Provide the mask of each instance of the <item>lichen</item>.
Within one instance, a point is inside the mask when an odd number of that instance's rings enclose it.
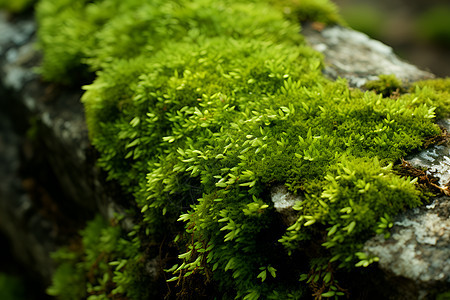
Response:
[[[256,298],[293,299],[312,293],[319,298],[344,295],[335,271],[370,265],[376,259],[361,252],[364,241],[378,233],[386,234],[391,224],[390,219],[401,211],[422,204],[414,179],[397,175],[391,167],[405,155],[421,148],[425,140],[440,134],[440,129],[434,122],[436,100],[422,100],[424,88],[417,88],[394,99],[369,91],[350,90],[345,80],[330,81],[322,76],[322,56],[309,48],[299,34],[299,24],[285,18],[281,9],[275,10],[265,1],[219,1],[207,0],[185,1],[93,1],[41,0],[37,11],[40,24],[39,40],[45,55],[41,71],[47,79],[69,82],[75,69],[97,72],[95,82],[86,86],[83,98],[91,141],[100,153],[98,164],[107,171],[109,179],[117,180],[136,202],[139,232],[145,232],[146,243],[161,244],[172,238],[179,251],[178,259],[168,260],[166,268],[179,292],[178,296],[195,296],[201,286],[208,284],[224,298]],[[80,277],[89,271],[95,258],[103,258],[89,286],[80,289],[90,298],[120,290],[122,294],[142,288],[132,274],[145,243],[137,236],[123,246],[112,243],[84,242],[83,250],[72,261],[76,266],[85,254]],[[270,198],[270,188],[280,185],[303,198],[296,206],[296,221],[289,227],[282,223]],[[118,236],[118,227],[106,227],[98,237]],[[449,92],[447,88],[433,90],[438,100]],[[112,270],[122,280],[101,277]],[[62,285],[54,284],[53,294],[60,295]],[[177,219],[186,223],[184,227],[173,223]],[[83,235],[92,237],[91,229],[86,229]],[[111,282],[117,287],[112,290],[108,287]],[[116,260],[121,267],[111,267]],[[125,288],[121,280],[133,288]]]

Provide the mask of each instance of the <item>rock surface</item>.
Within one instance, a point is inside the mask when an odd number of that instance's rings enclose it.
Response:
[[[397,217],[391,232],[391,238],[385,239],[381,236],[374,237],[365,244],[365,251],[380,258],[379,266],[386,274],[389,284],[397,292],[391,299],[431,299],[437,292],[450,290],[450,197],[441,197],[434,200],[432,204],[406,212]],[[337,26],[318,31],[308,26],[303,33],[313,48],[324,54],[326,66],[324,74],[332,78],[345,77],[351,86],[362,87],[367,81],[377,79],[377,75],[384,74],[394,74],[406,84],[414,81],[433,78],[433,74],[423,71],[412,65],[400,60],[394,53],[392,49],[378,41],[372,40],[362,33],[353,31],[342,27]],[[405,158],[414,167],[426,168],[428,174],[437,177],[441,188],[447,188],[450,184],[450,144],[434,146],[417,154]],[[450,120],[441,120],[440,125],[450,132]]]
[[[112,184],[104,182],[104,175],[95,165],[95,153],[89,143],[83,108],[80,99],[82,93],[80,89],[61,88],[42,82],[34,70],[41,56],[34,45],[36,26],[32,16],[9,19],[8,15],[0,12],[0,232],[7,237],[18,261],[27,267],[28,271],[40,277],[47,286],[50,282],[54,267],[50,254],[83,227],[86,220],[91,218],[99,210],[105,217],[112,217],[115,211],[123,210],[113,199],[122,199],[113,193],[120,193],[119,189]]]
[[[366,242],[365,251],[380,258],[379,263],[380,268],[392,276],[391,284],[396,285],[399,292],[398,299],[431,299],[436,292],[449,290],[450,286],[450,196],[435,198],[431,204],[405,212],[397,217],[392,228],[390,238],[386,239],[379,235]],[[419,153],[405,158],[413,166],[427,169],[426,174],[438,177],[440,187],[447,191],[450,184],[450,144],[433,146]],[[444,120],[439,123],[448,130],[450,129],[450,120]]]
[[[386,282],[395,292],[391,295],[391,299],[432,299],[437,293],[450,290],[450,197],[441,197],[434,200],[432,204],[405,212],[397,217],[391,232],[391,237],[385,240],[383,236],[377,236],[366,242],[364,250],[373,255],[379,257],[379,268],[385,272]],[[351,86],[362,87],[367,81],[376,79],[379,74],[394,74],[405,83],[426,79],[433,78],[433,74],[423,71],[412,65],[400,60],[394,53],[392,49],[378,41],[369,39],[366,35],[343,27],[336,26],[317,31],[308,26],[303,33],[313,48],[324,54],[326,66],[323,74],[332,78],[345,77]],[[450,183],[450,144],[435,146],[405,159],[415,167],[428,168],[427,173],[437,177],[442,188],[448,187]],[[450,132],[450,120],[441,120],[440,125]]]
[[[450,182],[450,145],[437,145],[439,146],[434,146],[416,155],[412,155],[406,159],[415,167],[427,168],[428,174],[436,176],[439,180],[439,185],[444,189]],[[449,132],[450,132],[450,119],[439,121],[439,124]]]
[[[383,236],[377,236],[366,242],[364,250],[372,255],[379,257],[379,267],[391,277],[390,285],[395,286],[398,292],[394,299],[431,299],[440,291],[448,290],[450,283],[450,197],[443,197],[434,200],[432,204],[411,210],[397,217],[391,232],[391,237],[385,240]]]
[[[283,222],[288,226],[294,224],[297,219],[296,213],[292,208],[295,204],[302,201],[302,197],[294,195],[288,192],[287,188],[283,185],[279,185],[271,189],[271,199],[274,204],[274,207],[278,213],[282,216]]]
[[[371,39],[365,34],[344,27],[338,26],[328,27],[320,31],[314,29],[313,26],[305,26],[302,33],[313,48],[318,51],[324,54],[326,67],[325,66],[324,74],[331,78],[335,79],[339,77],[346,78],[351,86],[358,87],[362,87],[367,81],[376,79],[379,74],[394,74],[405,83],[426,79],[433,78],[433,74],[423,71],[412,65],[399,59],[395,54],[392,48],[378,41]]]

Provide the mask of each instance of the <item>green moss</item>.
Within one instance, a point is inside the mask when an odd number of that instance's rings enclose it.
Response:
[[[388,97],[397,93],[397,94],[404,91],[404,89],[402,86],[402,82],[394,75],[378,75],[379,79],[367,82],[364,86],[365,89],[375,91],[375,92],[383,95],[384,97]]]
[[[344,24],[344,21],[338,12],[338,7],[332,2],[328,0],[279,0],[277,1],[270,1],[275,7],[279,7],[284,13],[288,18],[298,22],[317,22],[322,23],[327,25],[340,24]]]
[[[291,33],[300,30],[297,26],[287,23],[280,17],[280,13],[259,1],[246,1],[242,3],[234,3],[232,8],[227,6],[227,2],[189,1],[150,1],[144,2],[135,0],[118,3],[114,1],[103,0],[91,1],[61,1],[40,1],[37,10],[37,16],[39,23],[39,43],[46,53],[41,70],[45,79],[66,83],[82,68],[95,71],[115,62],[116,58],[125,59],[135,57],[142,53],[150,55],[165,47],[170,40],[183,40],[189,43],[198,39],[222,35],[230,36],[234,38],[247,37],[267,37],[274,40],[290,40],[297,41],[301,39],[300,35]]]
[[[446,291],[448,292],[439,293],[441,294],[437,295],[436,300],[446,300],[450,299],[450,291]]]
[[[101,217],[97,217],[88,223],[85,229],[81,232],[82,238],[80,246],[76,243],[70,248],[63,248],[52,254],[59,265],[53,276],[53,284],[47,289],[48,294],[63,300],[87,299],[91,300],[100,299],[146,299],[151,295],[151,291],[146,288],[149,283],[148,276],[141,262],[145,254],[137,237],[137,227],[125,237],[119,226],[109,226]]]
[[[418,105],[425,104],[431,107],[436,107],[436,115],[437,119],[441,119],[450,117],[450,78],[439,78],[437,79],[432,79],[415,82],[408,88],[409,94],[403,96]],[[375,92],[381,94],[386,97],[396,98],[407,91],[401,81],[394,75],[380,75],[378,80],[370,81],[365,84],[364,88]]]
[[[18,300],[27,299],[27,297],[25,291],[25,286],[24,282],[15,276],[3,273],[0,273],[0,295],[1,299]]]
[[[426,139],[441,134],[434,122],[436,105],[439,114],[445,112],[444,98],[449,88],[418,87],[394,99],[385,97],[402,85],[392,76],[382,76],[372,88],[379,92],[350,90],[345,80],[329,81],[322,76],[322,56],[306,45],[299,35],[299,25],[283,17],[283,9],[275,10],[265,1],[218,1],[208,0],[186,1],[102,1],[76,2],[42,0],[38,8],[40,23],[40,42],[45,52],[42,73],[49,79],[70,78],[71,69],[97,70],[95,82],[87,86],[83,99],[91,141],[100,153],[99,164],[133,196],[142,216],[139,231],[147,233],[146,239],[160,245],[163,241],[161,227],[174,239],[180,255],[166,266],[173,275],[169,282],[177,283],[180,294],[195,297],[198,286],[209,282],[223,298],[255,299],[260,297],[294,299],[319,290],[325,295],[341,295],[335,270],[347,270],[357,266],[365,266],[377,260],[360,252],[364,241],[378,233],[386,234],[392,217],[404,209],[420,205],[420,197],[413,180],[396,175],[391,168],[403,156],[421,148]],[[138,278],[142,247],[140,238],[122,239],[120,229],[95,221],[83,233],[83,247],[61,272],[81,276],[79,291],[101,297],[116,293],[133,299],[145,296]],[[280,183],[305,199],[296,206],[297,218],[294,224],[282,224],[269,196],[271,187]],[[51,293],[59,296],[67,279],[57,273]],[[320,12],[335,12],[335,8],[327,2],[320,2]],[[311,8],[314,20],[326,22],[315,9]],[[173,223],[176,218],[185,222],[185,229]],[[435,99],[424,98],[424,92],[437,95]],[[92,263],[100,257],[100,261],[91,274]],[[83,276],[92,274],[88,282]]]

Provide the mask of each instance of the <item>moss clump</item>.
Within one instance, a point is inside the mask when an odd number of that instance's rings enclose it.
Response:
[[[409,95],[405,95],[403,96],[413,101],[418,105],[423,104],[436,107],[436,115],[437,119],[449,118],[450,114],[450,78],[445,78],[433,79],[415,82],[407,89],[403,85],[401,81],[394,75],[380,75],[378,80],[370,81],[365,84],[364,88],[375,92],[381,94],[385,97],[397,98],[402,93],[409,91]]]
[[[417,97],[416,97],[415,101],[419,103],[423,103],[428,105],[432,105],[436,107],[436,114],[438,119],[449,118],[450,116],[450,78],[443,78],[439,79],[436,79],[421,81],[414,83],[410,89]]]
[[[228,1],[211,3],[207,1],[144,1],[132,0],[120,3],[108,0],[88,1],[76,1],[61,0],[57,1],[40,1],[36,11],[39,22],[39,43],[46,53],[40,70],[45,79],[66,83],[78,76],[80,70],[95,71],[116,63],[117,59],[129,59],[144,53],[151,55],[163,48],[172,40],[194,43],[197,39],[223,35],[238,38],[266,37],[272,40],[282,40],[293,39],[293,42],[301,39],[300,35],[294,35],[293,31],[300,30],[297,26],[285,22],[277,11],[272,9],[261,1],[245,1],[241,3],[234,3],[232,9],[228,5]]]
[[[233,1],[219,2],[211,0],[181,1],[100,1],[78,2],[42,0],[38,8],[40,23],[40,42],[45,52],[42,72],[48,79],[64,77],[84,64],[86,70],[97,70],[95,82],[87,86],[83,98],[92,142],[100,153],[99,164],[133,196],[142,216],[141,230],[149,234],[146,238],[160,244],[161,229],[167,227],[180,252],[167,268],[174,276],[168,281],[178,283],[180,296],[196,292],[195,281],[210,282],[224,298],[296,298],[306,295],[308,285],[317,296],[341,295],[335,271],[367,265],[376,260],[360,252],[364,240],[377,233],[386,233],[391,218],[403,209],[420,205],[420,197],[411,178],[402,178],[392,171],[392,164],[408,153],[421,148],[426,139],[441,134],[434,122],[434,101],[416,101],[423,91],[419,88],[394,100],[375,93],[350,90],[344,80],[329,81],[321,75],[322,57],[304,44],[297,24],[285,19],[281,11],[272,9],[266,1]],[[97,235],[90,228],[85,230],[84,250],[94,253],[86,258],[79,255],[70,260],[84,275],[93,264],[90,258],[104,252],[108,258],[93,276],[92,287],[81,286],[80,291],[98,291],[99,296],[139,289],[139,282],[128,271],[134,270],[141,248],[138,238],[125,242],[126,246],[92,242],[86,236],[114,236],[108,240],[118,240],[116,227],[106,227]],[[281,223],[269,196],[271,186],[284,184],[291,192],[302,196],[304,200],[296,205],[297,221],[287,225]],[[113,272],[133,288],[128,289],[113,277],[103,278],[112,269],[109,259],[120,262]],[[184,228],[169,223],[178,217],[186,223]],[[61,288],[55,283],[52,293],[60,295]],[[117,286],[112,292],[104,282]],[[333,7],[321,1],[323,6],[332,11]],[[299,283],[297,279],[307,279],[307,284]],[[435,91],[439,96],[449,91]]]
[[[148,299],[152,292],[146,287],[149,283],[148,276],[142,264],[145,255],[137,235],[138,227],[124,236],[120,226],[111,226],[100,217],[91,220],[81,233],[82,237],[81,245],[74,244],[71,248],[63,248],[53,254],[53,258],[60,264],[53,277],[53,282],[47,291],[49,295],[56,296],[60,299],[69,300],[87,299],[91,300],[110,299]]]
[[[332,2],[328,0],[281,0],[276,1],[270,1],[275,7],[279,7],[284,12],[285,16],[294,21],[299,22],[317,22],[322,23],[326,25],[342,24],[346,23],[344,21],[338,12],[338,7]]]
[[[394,75],[379,75],[379,79],[367,82],[364,86],[365,89],[374,91],[375,92],[383,95],[383,97],[388,97],[390,96],[395,94],[393,93],[399,94],[399,93],[404,91],[404,88],[402,86],[402,82]]]

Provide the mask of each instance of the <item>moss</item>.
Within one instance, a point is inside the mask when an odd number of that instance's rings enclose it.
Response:
[[[0,297],[3,299],[18,300],[27,299],[27,296],[25,292],[25,286],[24,282],[20,279],[12,275],[4,273],[0,273]]]
[[[439,79],[433,79],[429,80],[421,81],[414,83],[410,89],[417,97],[416,102],[422,103],[436,107],[436,114],[438,119],[441,119],[450,117],[450,78],[441,78]]]
[[[404,88],[402,86],[402,82],[394,75],[379,75],[379,79],[367,82],[364,86],[365,89],[374,91],[377,93],[381,94],[385,97],[389,97],[390,96],[395,95],[394,93],[398,94],[404,91]]]
[[[413,101],[416,105],[425,104],[436,108],[436,115],[437,119],[449,118],[450,114],[450,93],[449,95],[450,87],[450,78],[442,78],[419,81],[412,83],[410,87],[406,88],[402,82],[394,75],[380,75],[378,80],[370,81],[365,84],[364,88],[375,92],[381,94],[385,97],[398,98],[403,93],[409,92],[408,95],[403,96]]]
[[[450,299],[450,291],[446,291],[448,292],[444,292],[437,295],[436,300],[446,300]]]
[[[177,285],[179,296],[196,297],[198,286],[208,282],[224,298],[255,299],[259,297],[293,299],[312,293],[325,296],[344,294],[335,273],[377,261],[361,252],[363,242],[377,233],[388,234],[391,218],[404,209],[420,205],[420,195],[413,179],[401,177],[392,171],[392,165],[405,155],[421,148],[426,140],[439,135],[441,130],[434,123],[436,105],[442,114],[441,100],[425,100],[421,86],[394,99],[385,97],[401,85],[395,78],[383,75],[374,87],[378,92],[349,90],[345,80],[329,81],[322,76],[322,56],[306,45],[299,35],[299,25],[283,16],[283,9],[274,10],[266,1],[233,1],[219,2],[211,0],[183,1],[99,1],[79,2],[42,0],[38,8],[40,43],[44,50],[43,74],[49,79],[70,79],[72,70],[82,67],[97,73],[95,81],[87,86],[83,99],[91,141],[100,153],[99,164],[134,197],[142,219],[132,238],[123,238],[119,228],[95,220],[83,233],[83,246],[76,256],[61,262],[70,264],[60,273],[69,274],[71,269],[79,271],[80,292],[103,297],[117,293],[132,299],[146,296],[142,284],[135,276],[141,272],[138,262],[143,258],[143,238],[157,244],[163,243],[162,227],[174,239],[180,254],[165,267],[174,275],[169,281]],[[282,224],[269,197],[271,186],[282,184],[305,199],[296,206],[297,218],[294,224]],[[327,2],[320,2],[320,9],[311,8],[313,19],[328,23],[336,8]],[[51,294],[60,295],[67,278],[57,273]],[[448,92],[447,87],[428,90],[442,100]],[[289,7],[294,11],[296,2],[292,1],[277,7]],[[177,218],[185,223],[185,227],[171,223]]]
[[[37,16],[39,23],[39,43],[46,53],[41,70],[44,77],[49,80],[66,83],[76,75],[74,71],[83,67],[94,72],[114,62],[117,58],[124,59],[135,57],[142,53],[150,55],[164,47],[170,39],[191,42],[202,36],[203,38],[221,35],[231,36],[235,38],[265,36],[275,39],[299,41],[300,35],[291,34],[299,29],[296,25],[288,24],[279,15],[281,14],[260,1],[249,1],[238,4],[234,2],[231,15],[226,2],[190,1],[127,1],[119,4],[115,1],[102,0],[92,1],[40,1],[37,10]]]
[[[137,235],[138,227],[125,236],[119,226],[111,226],[100,217],[96,217],[94,220],[90,221],[81,233],[82,239],[79,244],[75,243],[69,248],[62,248],[52,255],[59,265],[53,276],[53,282],[47,291],[49,295],[56,296],[60,299],[74,300],[79,299],[147,299],[152,293],[146,288],[149,283],[148,275],[141,263],[144,253]]]
[[[327,25],[342,24],[340,25],[346,24],[338,12],[338,7],[332,2],[328,0],[283,0],[281,1],[271,1],[274,6],[281,8],[285,15],[288,18],[298,22],[318,22]]]

